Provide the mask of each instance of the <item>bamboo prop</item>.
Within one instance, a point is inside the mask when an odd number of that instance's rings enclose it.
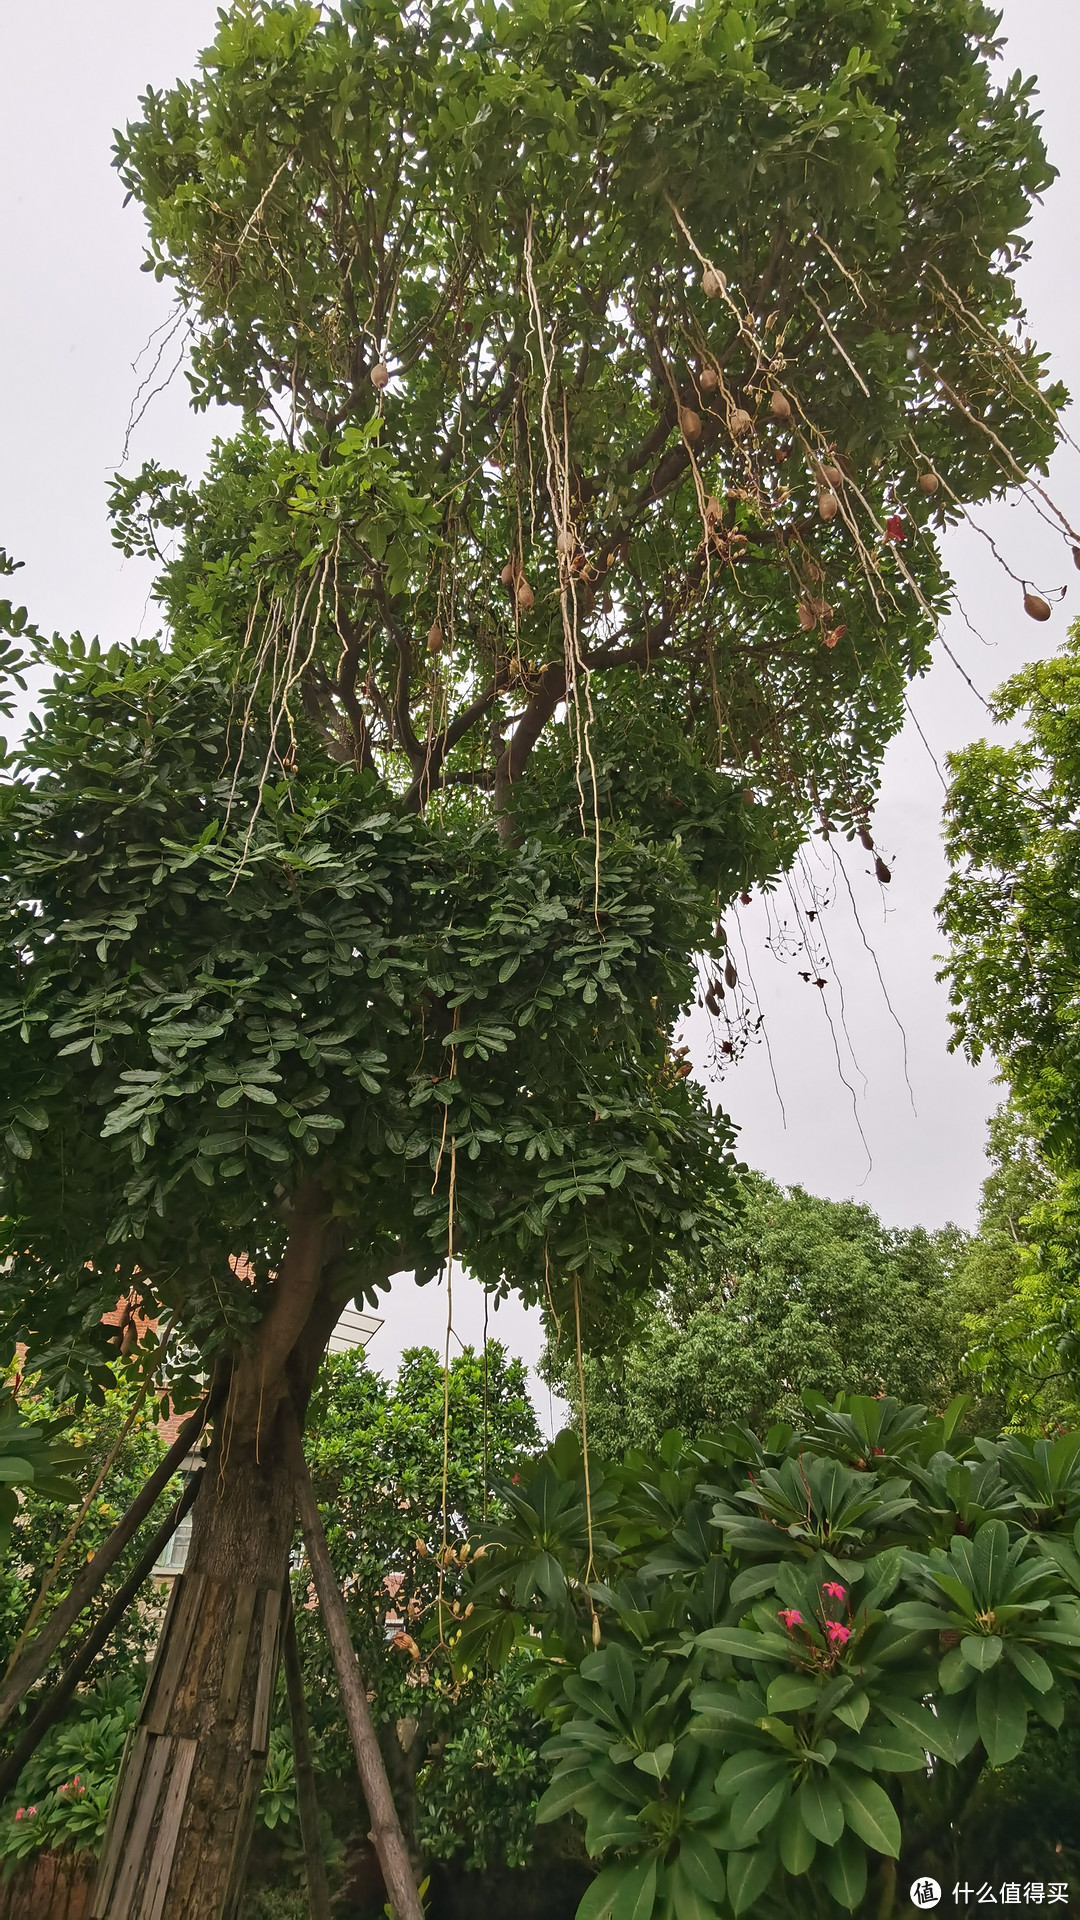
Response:
[[[0,1765],[0,1801],[13,1789],[20,1773],[48,1730],[61,1716],[72,1694],[130,1606],[174,1533],[192,1506],[198,1490],[199,1477],[193,1474],[177,1504],[156,1531],[135,1568],[113,1598],[98,1622],[86,1636],[73,1659],[57,1683],[44,1700],[16,1746]]]
[[[207,1408],[205,1401],[183,1426],[173,1444],[128,1509],[75,1582],[68,1596],[57,1607],[33,1641],[23,1649],[0,1685],[0,1729],[6,1724],[16,1707],[42,1674],[68,1631],[102,1585],[109,1570],[151,1510],[164,1488],[190,1451],[204,1424]]]
[[[302,1532],[341,1693],[362,1788],[371,1820],[371,1835],[396,1920],[424,1920],[424,1916],[350,1634],[344,1603],[332,1565],[297,1425],[289,1419],[286,1430]]]
[[[317,1797],[311,1755],[308,1719],[291,1596],[287,1583],[283,1653],[287,1695],[291,1722],[294,1767],[300,1824],[306,1865],[310,1920],[331,1920],[330,1895],[319,1828]]]

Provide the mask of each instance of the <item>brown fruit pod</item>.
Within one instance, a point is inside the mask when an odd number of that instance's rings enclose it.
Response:
[[[528,612],[533,608],[535,601],[535,596],[527,580],[523,578],[518,581],[516,592],[516,599],[519,610],[523,612]]]
[[[724,976],[724,980],[728,989],[735,989],[738,980],[737,971],[734,963],[730,956],[725,959]]]
[[[386,387],[390,378],[387,366],[384,360],[380,360],[370,371],[370,380],[376,391],[380,391]]]
[[[919,476],[919,486],[922,492],[929,497],[936,495],[940,487],[940,478],[935,472],[929,471]]]
[[[770,398],[769,407],[770,414],[773,419],[782,422],[790,420],[792,416],[792,409],[789,401],[783,393],[778,390],[773,392]]]
[[[1080,547],[1073,547],[1072,551],[1073,553],[1074,563],[1079,571],[1080,569]]]
[[[695,444],[701,439],[703,428],[701,417],[695,410],[683,406],[679,411],[679,425],[683,439],[689,444]]]
[[[875,873],[879,883],[886,885],[890,883],[892,877],[890,869],[879,855],[875,854]]]
[[[860,842],[867,851],[871,852],[875,851],[874,842],[868,825],[862,824],[858,830]]]
[[[711,299],[722,298],[726,291],[727,285],[726,276],[719,270],[711,266],[707,266],[702,273],[701,285],[706,297]]]
[[[439,623],[435,622],[428,632],[426,642],[428,652],[434,656],[441,652],[444,642],[443,629]]]
[[[1040,596],[1029,591],[1024,594],[1024,610],[1033,619],[1040,622],[1048,621],[1051,617],[1052,610],[1048,602]]]
[[[723,517],[723,508],[721,502],[714,496],[709,495],[706,500],[705,507],[705,516],[707,521],[711,523],[719,523]]]
[[[834,464],[824,464],[820,469],[820,473],[828,488],[835,491],[842,485],[844,476],[840,468]]]
[[[712,367],[706,366],[699,373],[697,382],[699,390],[702,394],[711,394],[717,391],[719,384],[719,377],[717,373]]]
[[[517,577],[518,567],[514,560],[509,560],[502,570],[500,576],[501,583],[506,587],[511,587]]]
[[[737,438],[743,437],[752,431],[754,423],[753,418],[749,412],[741,408],[737,408],[732,411],[729,424],[732,434]]]
[[[816,627],[818,617],[811,606],[803,601],[799,606],[798,613],[799,624],[804,631],[809,631]]]
[[[835,492],[831,490],[825,490],[820,493],[818,499],[818,510],[820,518],[825,522],[832,522],[839,510],[839,500]]]

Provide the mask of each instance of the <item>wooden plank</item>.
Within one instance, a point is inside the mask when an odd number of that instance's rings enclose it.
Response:
[[[218,1709],[218,1718],[226,1723],[235,1719],[249,1643],[253,1613],[258,1590],[254,1583],[242,1585],[237,1589],[231,1630],[226,1652]]]
[[[178,1609],[187,1578],[183,1572],[174,1579],[167,1601],[153,1661],[150,1666],[139,1707],[140,1719],[149,1701],[157,1675],[159,1665],[165,1657],[174,1615]]]
[[[149,1737],[144,1727],[130,1730],[125,1745],[119,1778],[123,1785],[114,1793],[110,1807],[97,1876],[90,1905],[90,1920],[102,1920],[106,1911],[121,1853],[133,1801],[142,1777]]]
[[[156,1841],[144,1889],[139,1920],[160,1920],[168,1889],[170,1874],[186,1802],[188,1788],[198,1746],[198,1740],[178,1738],[174,1744],[174,1760],[162,1808]]]
[[[270,1718],[278,1661],[282,1593],[280,1588],[265,1589],[265,1596],[251,1740],[251,1753],[264,1756],[268,1750]]]
[[[186,1672],[189,1649],[201,1614],[204,1596],[208,1583],[205,1575],[197,1573],[186,1577],[183,1605],[178,1608],[170,1642],[163,1643],[161,1671],[154,1688],[148,1708],[143,1711],[142,1720],[148,1731],[156,1735],[163,1735],[166,1731],[174,1697]]]
[[[105,1920],[131,1920],[134,1898],[145,1861],[145,1854],[156,1811],[162,1785],[168,1769],[174,1743],[170,1737],[153,1738],[142,1778],[141,1789],[126,1837],[122,1864],[116,1878]]]

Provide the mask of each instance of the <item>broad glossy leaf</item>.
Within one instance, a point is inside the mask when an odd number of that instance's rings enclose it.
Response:
[[[616,1895],[612,1910],[612,1920],[651,1920],[655,1903],[657,1880],[657,1860],[653,1858],[632,1866],[628,1866]]]
[[[576,1911],[575,1920],[610,1920],[615,1899],[627,1871],[623,1865],[613,1865],[604,1868],[588,1888]]]
[[[1020,1641],[1010,1639],[1005,1642],[1006,1656],[1025,1682],[1039,1693],[1047,1693],[1054,1684],[1054,1675],[1049,1665],[1034,1648]]]
[[[773,1876],[777,1862],[776,1854],[770,1847],[759,1847],[729,1854],[726,1867],[729,1896],[735,1916],[742,1916],[766,1890]]]
[[[778,1838],[781,1863],[787,1872],[796,1876],[808,1871],[813,1863],[817,1849],[817,1839],[804,1822],[800,1799],[796,1797],[790,1800],[784,1809],[778,1825]]]
[[[959,1651],[967,1663],[981,1673],[989,1672],[1002,1657],[1004,1642],[999,1634],[983,1635],[965,1635],[961,1640]]]
[[[783,1674],[770,1681],[766,1697],[769,1714],[776,1714],[801,1710],[815,1705],[821,1697],[821,1685],[806,1675]]]
[[[763,1782],[749,1788],[737,1796],[732,1806],[730,1816],[733,1839],[736,1847],[743,1847],[753,1842],[764,1828],[768,1827],[783,1806],[790,1792],[790,1782],[786,1776],[770,1786]]]
[[[837,1790],[828,1776],[815,1770],[802,1782],[797,1791],[796,1800],[807,1828],[817,1839],[830,1846],[837,1842],[844,1828],[844,1816],[843,1803]]]
[[[976,1695],[976,1713],[979,1734],[992,1766],[1004,1766],[1019,1753],[1024,1743],[1027,1727],[1028,1699],[1018,1675],[1010,1665],[1002,1663],[978,1680]]]
[[[859,1905],[866,1891],[867,1873],[866,1855],[863,1846],[853,1833],[845,1832],[837,1846],[826,1851],[819,1858],[818,1867],[831,1894],[838,1903],[851,1912]]]
[[[580,1768],[560,1775],[550,1784],[542,1796],[536,1810],[535,1819],[538,1825],[551,1822],[580,1807],[582,1796],[594,1785],[592,1774],[588,1768]]]
[[[898,1859],[901,1845],[901,1829],[896,1811],[888,1795],[878,1782],[866,1775],[835,1768],[832,1777],[842,1802],[847,1826],[877,1852]]]

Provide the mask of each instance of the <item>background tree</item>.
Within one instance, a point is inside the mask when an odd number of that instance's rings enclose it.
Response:
[[[172,642],[124,656],[28,640],[59,680],[5,797],[5,1187],[13,1253],[7,1324],[41,1350],[83,1340],[116,1273],[176,1318],[177,1392],[213,1380],[216,1452],[195,1515],[191,1567],[132,1764],[182,1805],[163,1916],[219,1915],[240,1872],[262,1763],[254,1715],[293,1527],[285,1442],[341,1303],[408,1264],[428,1273],[445,1251],[601,1330],[660,1273],[672,1243],[709,1230],[727,1142],[670,1052],[698,953],[724,954],[723,913],[740,889],[777,875],[812,822],[866,838],[881,751],[902,718],[904,680],[925,665],[945,590],[934,534],[963,503],[1002,489],[1050,455],[1061,394],[1011,333],[1027,209],[1050,177],[1022,83],[992,88],[993,15],[968,0],[936,0],[932,17],[891,0],[852,13],[827,1],[638,14],[618,0],[553,17],[549,6],[360,7],[257,4],[225,12],[195,82],[152,96],[117,148],[122,179],[148,212],[153,271],[172,277],[190,327],[196,400],[238,402],[247,424],[194,491],[155,469],[117,489],[118,535],[129,549],[180,534],[160,584]],[[234,1718],[219,1712],[219,1678],[233,1634],[246,1645]]]
[[[585,1360],[588,1435],[609,1456],[622,1445],[656,1446],[665,1430],[675,1427],[689,1438],[739,1422],[763,1428],[775,1419],[797,1419],[804,1391],[889,1393],[943,1410],[963,1383],[963,1356],[971,1337],[957,1314],[957,1273],[969,1274],[970,1242],[959,1230],[886,1229],[868,1206],[819,1199],[796,1187],[786,1191],[758,1175],[749,1175],[714,1245],[699,1260],[672,1259],[667,1286],[644,1304],[636,1334],[614,1354]],[[572,1411],[579,1403],[575,1360],[564,1330],[562,1340],[549,1345],[547,1367]],[[984,1305],[973,1273],[964,1297]]]
[[[993,709],[1001,720],[1025,719],[1023,734],[1012,746],[980,741],[954,756],[945,835],[953,873],[939,911],[952,948],[947,965],[955,1040],[975,1060],[990,1052],[999,1061],[1015,1107],[1049,1174],[1025,1182],[1027,1258],[1014,1325],[1013,1387],[1026,1417],[1037,1417],[1037,1398],[1047,1390],[1046,1408],[1075,1407],[1080,1384],[1080,1301],[1076,1214],[1080,1177],[1080,1031],[1076,1018],[1080,944],[1075,906],[1080,856],[1080,631],[1074,625],[1060,655],[1025,669],[997,693]]]

